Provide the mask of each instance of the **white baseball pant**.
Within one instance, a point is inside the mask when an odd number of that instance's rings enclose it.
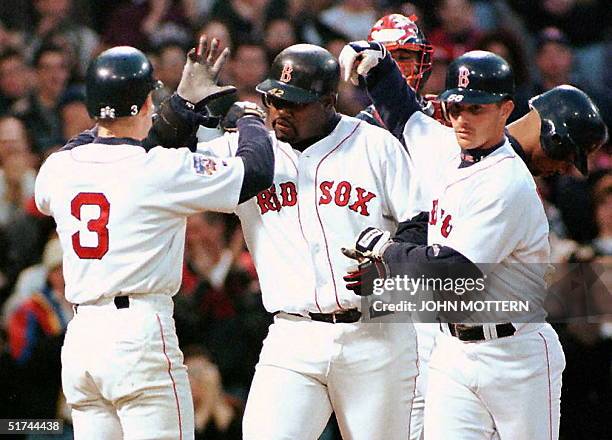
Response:
[[[335,324],[312,321],[308,319],[282,313],[276,316],[265,341],[249,394],[243,422],[244,440],[315,440],[322,432],[333,409],[344,440],[406,440],[409,436],[412,405],[415,389],[417,356],[415,331],[412,323],[371,323]]]
[[[565,363],[564,355],[556,333],[549,324],[526,324],[513,336],[478,342],[464,342],[454,337],[439,332],[430,362],[427,395],[425,406],[425,440],[446,440],[450,439],[477,440],[496,438],[503,440],[554,440],[558,438],[560,415],[561,378]]]
[[[71,406],[75,440],[106,440],[188,440],[194,438],[193,404],[186,369],[178,344],[172,312],[173,306],[171,296],[152,295],[130,296],[129,308],[117,309],[112,299],[100,301],[97,305],[79,306],[73,319],[69,324],[62,352],[62,376],[63,388],[67,403]]]

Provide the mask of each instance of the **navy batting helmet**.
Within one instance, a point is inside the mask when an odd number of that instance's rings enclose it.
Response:
[[[608,140],[608,130],[597,108],[588,95],[573,86],[562,85],[533,98],[529,102],[530,107],[537,111],[541,119],[540,139],[542,148],[548,157],[552,159],[573,162],[578,170],[584,175],[588,174],[587,155],[599,148]]]
[[[440,94],[439,99],[446,102],[457,102],[475,104],[489,104],[512,98],[514,94],[514,81],[512,69],[508,63],[498,55],[485,51],[471,51],[455,59],[448,67],[446,79],[446,90]]]
[[[322,97],[331,93],[337,93],[340,74],[339,64],[332,54],[325,49],[315,45],[307,44],[296,44],[285,49],[276,56],[271,67],[269,77],[255,87],[258,92],[270,95],[280,99],[296,103],[307,103],[317,101]]]
[[[88,67],[86,78],[86,104],[89,115],[93,118],[102,119],[110,119],[135,115],[139,112],[149,93],[162,84],[153,78],[153,68],[147,57],[138,49],[127,46],[121,46],[112,48],[101,53]]]

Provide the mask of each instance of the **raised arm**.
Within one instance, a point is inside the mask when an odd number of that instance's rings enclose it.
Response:
[[[345,81],[351,80],[354,84],[358,84],[358,76],[364,78],[369,96],[388,130],[403,143],[403,133],[405,124],[415,112],[422,110],[415,91],[406,83],[396,63],[383,45],[377,42],[358,41],[347,44],[343,49],[339,57],[342,74]]]

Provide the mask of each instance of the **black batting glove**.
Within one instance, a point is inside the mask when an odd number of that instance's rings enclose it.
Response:
[[[226,131],[231,132],[237,131],[237,124],[238,120],[244,117],[254,117],[264,121],[266,116],[266,112],[256,104],[247,101],[234,102],[227,112],[221,123],[222,128]]]

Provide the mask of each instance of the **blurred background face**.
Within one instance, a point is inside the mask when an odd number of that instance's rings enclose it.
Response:
[[[272,58],[285,48],[290,46],[296,43],[295,31],[292,24],[286,19],[279,19],[271,21],[266,30],[265,37],[265,44],[272,56]]]
[[[71,6],[71,0],[35,0],[34,3],[37,11],[42,15],[66,16],[68,13]]]
[[[0,118],[0,165],[4,165],[7,159],[7,157],[15,153],[28,153],[30,150],[29,144],[24,125],[19,119],[12,117],[6,117],[4,118]]]
[[[29,70],[21,58],[17,56],[10,57],[0,62],[0,93],[10,98],[17,98],[26,95],[30,87],[29,80]]]
[[[43,53],[38,62],[36,70],[37,72],[39,89],[44,93],[48,93],[54,96],[59,96],[65,87],[69,76],[69,71],[64,53],[53,51]]]
[[[157,72],[158,79],[162,81],[167,88],[172,91],[176,90],[180,81],[186,58],[186,53],[180,46],[168,46],[161,51],[159,58],[159,69]]]
[[[242,45],[237,48],[232,63],[232,72],[236,87],[240,90],[243,89],[252,89],[264,79],[267,73],[268,65],[267,57],[263,47],[254,45]]]
[[[570,74],[572,67],[572,60],[573,58],[571,49],[561,44],[553,42],[548,42],[541,47],[536,57],[536,62],[541,75],[545,78],[564,80]]]
[[[200,29],[199,35],[207,35],[210,42],[214,38],[218,39],[220,43],[220,48],[231,47],[233,46],[231,36],[229,31],[226,25],[219,21],[214,20],[209,22],[204,26]]]
[[[471,3],[467,0],[443,0],[438,11],[438,15],[444,29],[451,34],[458,34],[469,31],[473,26],[474,17]]]

